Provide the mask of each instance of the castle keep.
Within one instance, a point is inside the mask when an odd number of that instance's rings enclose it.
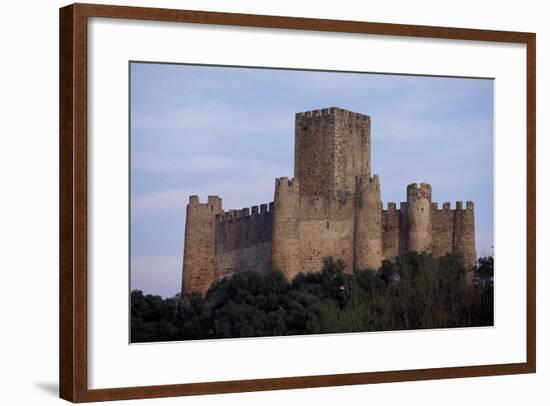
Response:
[[[407,185],[407,201],[400,203],[399,208],[391,201],[384,210],[381,200],[379,175],[371,175],[371,117],[337,108],[331,108],[295,114],[295,155],[294,178],[281,177],[275,180],[274,202],[237,210],[223,210],[221,197],[209,195],[207,203],[200,203],[198,196],[191,196],[187,207],[182,288],[183,293],[196,292],[205,293],[214,280],[237,272],[279,269],[290,280],[300,272],[317,272],[321,270],[323,259],[330,256],[344,261],[348,272],[354,269],[379,268],[383,259],[391,259],[408,251],[430,252],[437,256],[454,253],[468,266],[476,263],[473,202],[467,201],[465,208],[460,201],[453,210],[448,203],[444,203],[441,209],[431,199],[431,185],[424,183]]]

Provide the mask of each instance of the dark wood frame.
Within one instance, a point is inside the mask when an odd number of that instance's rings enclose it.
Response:
[[[535,160],[536,96],[536,37],[534,33],[497,31],[318,19],[194,11],[84,4],[75,4],[60,9],[60,280],[60,397],[73,402],[99,401],[285,389],[405,381],[529,373],[536,372],[536,164]],[[447,39],[501,42],[527,44],[527,90],[526,107],[527,115],[527,264],[527,312],[526,347],[527,361],[523,363],[441,368],[261,379],[104,389],[89,389],[87,383],[87,45],[87,17],[98,17],[254,27],[259,27]]]

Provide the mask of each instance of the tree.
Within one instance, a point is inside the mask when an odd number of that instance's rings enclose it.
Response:
[[[346,274],[344,262],[325,258],[321,271],[316,273],[300,273],[289,283],[279,271],[262,273],[244,272],[219,280],[212,285],[204,297],[199,294],[187,295],[183,301],[178,297],[164,299],[159,296],[145,295],[140,291],[131,291],[131,340],[137,342],[287,335],[322,333],[335,333],[493,325],[493,257],[480,258],[474,273],[474,283],[469,283],[467,271],[453,255],[435,257],[427,253],[410,252],[391,261],[385,260],[378,270],[359,270]]]

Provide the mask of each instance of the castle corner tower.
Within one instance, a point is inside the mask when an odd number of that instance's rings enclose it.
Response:
[[[222,199],[217,196],[208,196],[208,202],[200,204],[198,196],[192,195],[187,206],[185,234],[185,239],[182,286],[182,292],[197,292],[204,295],[215,278],[214,260],[215,258],[215,217],[222,212]]]

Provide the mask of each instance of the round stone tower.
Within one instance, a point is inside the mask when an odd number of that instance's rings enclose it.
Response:
[[[222,210],[222,199],[217,196],[208,196],[208,202],[200,204],[198,196],[194,195],[189,197],[189,203],[187,207],[184,248],[184,255],[182,285],[182,294],[196,292],[204,295],[214,280],[215,276],[214,264],[215,248],[215,221],[216,215],[220,214]]]
[[[407,206],[408,228],[408,239],[409,251],[413,251],[422,252],[422,251],[431,252],[432,248],[432,229],[431,206],[431,186],[425,183],[415,184],[407,185]]]
[[[474,208],[473,202],[467,201],[465,210],[463,207],[462,202],[456,202],[456,207],[454,219],[454,231],[455,236],[453,246],[453,251],[462,261],[466,267],[471,267],[476,265],[477,258],[475,244],[475,231]]]
[[[272,246],[272,268],[283,272],[290,282],[300,270],[299,262],[298,217],[298,207],[299,185],[297,179],[290,179],[284,177],[276,179],[274,203],[273,231]]]
[[[382,208],[380,186],[380,182],[377,174],[372,177],[357,176],[356,180],[355,199],[354,232],[354,269],[359,270],[367,269],[367,268],[376,270],[381,266],[382,258]]]

